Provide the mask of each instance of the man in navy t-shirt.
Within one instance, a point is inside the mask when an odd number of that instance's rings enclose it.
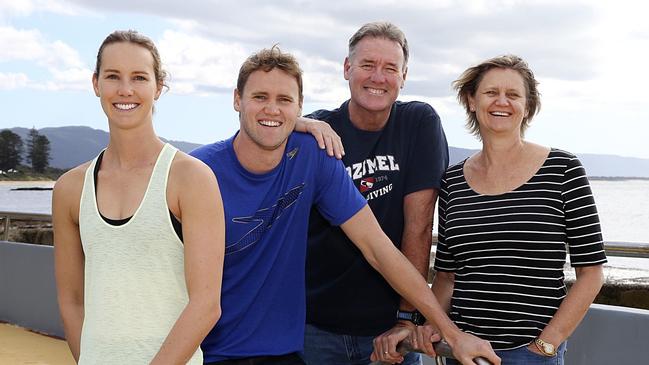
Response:
[[[340,137],[345,148],[343,162],[356,187],[366,199],[384,232],[419,271],[423,277],[427,277],[432,237],[432,219],[441,178],[448,165],[448,147],[439,117],[433,108],[424,102],[396,102],[407,75],[408,47],[404,33],[392,23],[378,22],[364,25],[349,40],[349,54],[344,63],[344,76],[349,82],[351,97],[335,110],[318,110],[307,117],[327,122]],[[374,270],[343,232],[314,209],[310,220],[307,256],[307,323],[305,339],[305,358],[309,364],[367,364],[372,352],[372,341],[377,335],[397,336],[424,320],[411,304],[401,299],[381,275]],[[422,363],[418,354],[410,353],[403,363],[409,365]],[[429,352],[433,349],[427,340]]]
[[[311,136],[293,132],[303,101],[301,70],[293,57],[274,47],[251,55],[241,67],[234,96],[234,108],[239,114],[240,130],[230,139],[201,147],[191,153],[210,166],[217,176],[223,200],[226,225],[226,243],[221,300],[222,316],[201,345],[206,364],[304,364],[299,354],[303,348],[305,313],[305,259],[309,210],[314,206],[330,224],[340,227],[367,259],[396,288],[448,335],[450,340],[472,349],[466,356],[482,354],[490,350],[489,345],[462,333],[446,316],[422,277],[381,230],[364,197],[355,189],[341,161],[326,155]]]

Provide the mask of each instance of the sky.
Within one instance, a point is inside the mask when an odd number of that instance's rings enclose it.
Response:
[[[239,65],[253,52],[276,44],[297,57],[304,71],[305,114],[320,108],[333,109],[349,97],[348,85],[342,75],[348,40],[363,23],[380,20],[392,21],[406,33],[410,47],[409,73],[399,100],[420,100],[430,103],[440,115],[450,146],[479,149],[480,144],[464,127],[465,116],[450,85],[467,67],[501,54],[517,54],[528,62],[540,83],[542,106],[526,134],[526,140],[579,153],[600,153],[649,159],[649,94],[646,89],[649,84],[649,3],[644,1],[512,0],[452,0],[430,1],[409,0],[337,1],[276,0],[271,2],[199,0],[168,1],[160,0],[123,1],[119,0],[0,0],[0,128],[22,127],[35,128],[81,125],[107,130],[107,122],[90,84],[97,50],[106,35],[117,29],[135,29],[152,38],[160,50],[164,68],[171,74],[170,89],[157,101],[154,122],[158,135],[170,139],[204,144],[230,137],[238,128],[238,118],[231,104]]]

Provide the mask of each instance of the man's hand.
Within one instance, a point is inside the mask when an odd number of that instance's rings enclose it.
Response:
[[[441,337],[436,328],[431,325],[427,323],[422,326],[415,326],[415,330],[411,331],[410,335],[408,339],[412,348],[416,350],[420,351],[433,358],[437,355],[433,347],[433,343],[440,341]]]
[[[402,341],[410,336],[412,332],[416,331],[415,325],[408,321],[398,321],[394,327],[380,335],[373,340],[374,350],[370,357],[371,361],[380,361],[388,363],[401,363],[404,359],[402,355],[396,350],[398,344]]]
[[[316,140],[320,149],[326,149],[328,156],[334,156],[338,159],[342,159],[345,153],[341,139],[328,123],[310,118],[301,117],[297,119],[295,130],[301,132],[305,132],[311,134]]]

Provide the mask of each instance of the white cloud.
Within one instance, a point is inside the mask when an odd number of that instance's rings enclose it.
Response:
[[[50,41],[43,36],[39,30],[22,30],[6,26],[0,28],[0,44],[4,44],[0,51],[0,62],[23,62],[34,67],[45,68],[52,79],[46,80],[24,79],[22,83],[14,84],[13,88],[27,87],[39,89],[56,90],[70,89],[77,90],[83,90],[88,89],[89,81],[92,71],[85,66],[76,50],[60,40]]]
[[[48,68],[55,69],[70,67],[78,67],[83,65],[77,51],[68,45],[61,41],[50,42],[37,29],[27,30],[18,29],[11,27],[5,26],[0,28],[0,42],[3,46],[0,50],[0,62],[5,61],[31,61]]]
[[[214,41],[194,34],[169,30],[164,32],[162,38],[158,41],[158,45],[163,63],[171,75],[171,92],[206,94],[233,89],[236,83],[236,76],[240,65],[248,53],[241,44]]]
[[[593,127],[610,128],[609,122],[614,121],[623,129],[634,130],[646,121],[646,87],[649,83],[649,73],[644,72],[649,61],[649,24],[646,20],[649,5],[628,0],[606,1],[576,0],[444,0],[428,2],[413,0],[312,1],[304,0],[280,0],[261,4],[257,1],[241,0],[234,2],[191,0],[176,1],[74,0],[59,1],[30,0],[18,1],[0,0],[0,75],[11,88],[36,87],[57,90],[89,87],[89,69],[72,47],[74,39],[51,40],[46,38],[47,28],[38,24],[25,31],[2,25],[4,19],[43,12],[62,14],[65,7],[99,18],[98,27],[122,26],[122,16],[135,28],[153,29],[151,34],[157,41],[165,68],[171,73],[171,93],[190,95],[213,95],[233,92],[240,63],[252,52],[279,42],[282,49],[296,55],[304,71],[305,99],[307,103],[336,106],[349,96],[347,85],[342,76],[342,61],[347,51],[347,40],[363,23],[376,20],[390,20],[402,28],[407,35],[411,50],[408,79],[401,96],[405,100],[417,99],[429,101],[451,125],[449,141],[461,141],[466,133],[461,126],[464,117],[455,100],[450,83],[467,67],[488,58],[505,53],[518,54],[527,60],[541,83],[543,108],[535,131],[550,130],[548,140],[556,137],[556,131],[567,126],[578,131],[595,131]],[[38,66],[48,72],[49,80],[43,80],[39,73],[2,69],[3,63],[12,61]],[[591,145],[608,146],[607,134],[593,134]],[[169,29],[160,34],[161,24],[168,24]],[[572,144],[589,139],[574,137]]]
[[[83,12],[78,7],[71,3],[65,1],[49,0],[0,0],[0,21],[5,17],[28,16],[36,12],[45,12],[64,15],[78,15]]]
[[[89,91],[92,90],[91,76],[93,71],[87,68],[80,67],[78,68],[71,68],[60,71],[58,70],[52,70],[53,80],[48,81],[44,86],[47,90],[85,90]]]
[[[42,36],[38,30],[20,30],[7,26],[0,27],[0,42],[3,46],[0,50],[0,61],[9,61],[16,60],[20,61],[29,60],[35,60],[42,56],[45,53],[42,44]]]
[[[28,83],[29,79],[27,75],[23,73],[4,73],[0,72],[0,90],[10,90],[17,89],[25,87]]]
[[[177,23],[183,30],[168,30],[164,32],[162,38],[157,41],[164,67],[170,72],[170,87],[172,93],[205,95],[216,93],[225,93],[230,94],[236,86],[236,80],[240,66],[247,57],[258,49],[248,44],[216,41],[196,33],[198,26],[193,22],[183,22]],[[347,98],[347,87],[342,76],[342,60],[335,62],[297,50],[293,52],[304,71],[304,91],[308,102],[319,102],[336,103]],[[283,51],[289,51],[283,47]]]

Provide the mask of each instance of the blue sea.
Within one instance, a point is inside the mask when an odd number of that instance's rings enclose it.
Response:
[[[649,243],[649,180],[596,180],[590,182],[599,212],[605,242]],[[51,191],[12,191],[11,189],[18,187],[52,187],[54,182],[0,182],[0,211],[7,211],[51,214]]]
[[[51,209],[52,191],[16,191],[11,189],[20,188],[40,187],[42,188],[53,187],[54,182],[14,182],[0,181],[0,212],[5,211],[14,212],[51,214]]]
[[[606,242],[622,242],[626,244],[649,244],[649,180],[616,180],[612,181],[596,180],[591,181],[591,185],[600,216],[604,238]],[[0,212],[5,211],[39,213],[51,214],[51,203],[52,191],[16,191],[10,190],[17,187],[52,187],[54,182],[0,182]],[[621,283],[646,283],[649,278],[649,258],[639,258],[609,257],[609,263],[605,265],[605,270],[607,281]],[[574,271],[567,266],[565,272],[567,279],[574,279]]]

